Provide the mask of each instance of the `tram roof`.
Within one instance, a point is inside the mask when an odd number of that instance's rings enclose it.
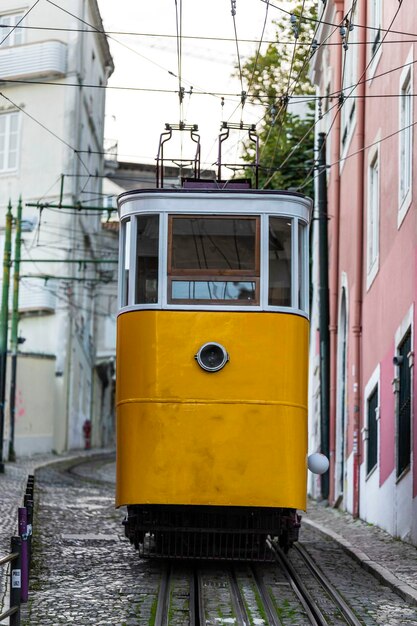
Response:
[[[310,197],[296,191],[286,190],[255,189],[249,188],[244,189],[232,188],[212,187],[204,188],[154,188],[131,190],[126,191],[118,196],[119,203],[127,197],[146,194],[165,195],[163,194],[175,195],[179,194],[184,195],[211,195],[216,194],[239,195],[257,195],[272,196],[295,197],[313,202]]]
[[[194,212],[203,214],[207,212],[223,213],[228,212],[235,214],[259,214],[267,212],[292,216],[298,216],[310,222],[313,204],[310,198],[300,193],[287,190],[267,190],[249,189],[181,188],[169,189],[153,188],[126,191],[118,197],[119,218],[141,212],[173,212],[187,213]]]

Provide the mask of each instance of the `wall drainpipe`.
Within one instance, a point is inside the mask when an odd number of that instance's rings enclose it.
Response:
[[[364,152],[365,142],[364,132],[365,126],[365,85],[364,80],[366,76],[366,29],[360,29],[358,35],[360,42],[357,47],[358,53],[358,72],[359,84],[357,90],[357,135],[359,153],[357,157],[357,192],[355,216],[356,231],[355,252],[356,263],[355,268],[353,314],[352,332],[353,336],[353,356],[352,360],[353,370],[353,488],[353,517],[359,517],[360,509],[360,478],[361,444],[360,436],[361,428],[361,404],[362,400],[361,387],[362,365],[361,361],[362,335],[362,302],[363,282],[365,194],[364,186],[365,180],[364,172],[365,158]],[[362,7],[362,15],[358,15],[358,23],[366,24],[367,15],[366,3],[358,3],[358,8]]]
[[[329,501],[334,503],[335,497],[336,455],[335,451],[336,441],[337,395],[337,351],[339,296],[339,263],[340,207],[341,203],[340,194],[340,165],[333,167],[329,199],[329,228],[331,235],[330,261],[329,272],[329,297],[330,319],[329,331],[330,337],[330,438],[329,442],[330,450],[330,468]],[[338,162],[340,158],[341,113],[339,108],[333,128],[332,134],[330,163]],[[334,82],[332,92],[341,92],[342,47],[338,45],[336,60],[334,68]],[[337,10],[335,23],[341,23],[343,16],[342,11]]]

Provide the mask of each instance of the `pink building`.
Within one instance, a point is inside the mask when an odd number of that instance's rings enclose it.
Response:
[[[311,60],[311,75],[321,97],[317,132],[327,132],[328,196],[330,331],[330,502],[417,545],[417,422],[415,404],[417,378],[414,374],[414,357],[417,281],[417,160],[414,156],[417,139],[413,124],[417,124],[417,108],[413,97],[416,81],[417,46],[411,33],[417,32],[417,13],[412,3],[377,0],[328,0],[327,4],[317,3],[324,14],[316,37],[320,46]],[[310,377],[311,451],[318,447],[319,402],[317,341],[317,302],[315,298],[312,313],[312,369]]]

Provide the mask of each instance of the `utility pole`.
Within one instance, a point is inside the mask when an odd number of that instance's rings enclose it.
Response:
[[[9,403],[10,409],[10,420],[9,461],[16,461],[14,446],[15,424],[16,390],[17,360],[18,345],[19,343],[18,334],[19,310],[18,311],[19,297],[20,263],[21,249],[21,231],[22,209],[22,202],[20,197],[19,199],[16,221],[14,262],[13,287],[13,299],[11,329],[11,370],[10,393]]]
[[[3,459],[3,446],[5,419],[5,398],[6,378],[7,356],[8,315],[8,304],[11,255],[12,222],[11,201],[9,201],[8,209],[6,214],[4,254],[3,263],[3,278],[0,317],[0,473],[4,473],[5,469]]]
[[[318,142],[318,211],[319,233],[319,324],[320,346],[320,444],[321,452],[329,459],[330,395],[330,344],[329,321],[329,293],[328,262],[328,224],[327,201],[327,179],[326,156],[326,133],[320,132]],[[329,471],[321,476],[321,495],[324,500],[328,500],[329,492]]]

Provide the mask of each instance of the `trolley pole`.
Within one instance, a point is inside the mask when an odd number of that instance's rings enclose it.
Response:
[[[19,311],[18,312],[19,296],[20,264],[21,248],[21,232],[22,210],[22,202],[20,197],[19,200],[16,221],[14,263],[13,286],[13,299],[11,329],[11,370],[10,393],[9,405],[10,409],[10,428],[9,451],[8,461],[11,462],[16,460],[14,447],[15,431],[16,383],[17,371],[18,335]]]
[[[322,454],[329,458],[329,437],[330,417],[329,413],[330,401],[330,345],[329,322],[329,289],[328,266],[328,227],[326,149],[326,136],[324,132],[319,133],[318,146],[319,153],[318,160],[318,211],[319,233],[319,324],[320,346],[320,411],[321,415],[320,424],[320,446]],[[321,495],[323,499],[327,500],[329,496],[329,471],[321,476]]]
[[[11,255],[12,222],[11,201],[9,201],[8,209],[6,214],[5,233],[4,255],[3,260],[3,278],[0,317],[0,473],[4,473],[3,446],[5,419],[5,400],[6,378],[7,356],[8,315],[8,304]]]

